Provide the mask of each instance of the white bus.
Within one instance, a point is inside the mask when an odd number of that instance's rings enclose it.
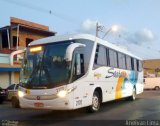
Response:
[[[71,110],[80,108],[85,107],[92,112],[95,112],[99,110],[101,103],[109,101],[123,98],[127,98],[131,100],[135,100],[136,94],[143,93],[143,73],[141,59],[134,55],[128,52],[128,51],[108,42],[91,35],[85,34],[77,34],[75,35],[54,36],[42,39],[31,42],[28,47],[25,54],[23,63],[23,67],[21,71],[20,86],[18,91],[20,104],[21,108],[49,109],[56,110]]]

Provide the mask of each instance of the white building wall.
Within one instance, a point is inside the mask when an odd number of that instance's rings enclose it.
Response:
[[[0,87],[5,88],[7,88],[10,84],[10,76],[9,72],[0,72]]]
[[[11,72],[11,84],[13,84],[15,79],[14,78],[14,72]]]
[[[5,71],[0,71],[0,87],[5,88],[6,88],[11,84],[18,84],[19,82],[19,72],[17,72],[11,71],[13,72]],[[10,64],[10,55],[8,54],[4,54],[0,53],[0,64]]]
[[[19,84],[20,74],[20,72],[12,72],[14,76],[13,75],[12,83],[17,84]]]

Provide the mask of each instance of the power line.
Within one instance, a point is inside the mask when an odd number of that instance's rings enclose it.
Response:
[[[59,18],[59,19],[67,21],[67,22],[76,24],[76,22],[79,22],[77,20],[63,14],[58,13],[50,9],[40,8],[42,7],[36,6],[34,4],[34,6],[30,4],[25,2],[25,3],[20,1],[10,0],[4,0],[2,1],[7,2],[11,4],[15,4],[15,5],[27,8],[37,11],[43,13],[47,14],[52,15],[55,17]]]

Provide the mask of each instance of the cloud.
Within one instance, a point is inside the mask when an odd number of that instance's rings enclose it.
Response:
[[[132,33],[128,31],[125,28],[124,31],[121,31],[120,35],[115,38],[117,39],[115,39],[118,44],[122,45],[127,47],[128,51],[129,51],[138,56],[142,58],[143,59],[156,59],[160,58],[160,52],[159,48],[155,46],[157,38],[156,35],[150,30],[145,28],[143,29],[138,31],[132,32]]]
[[[82,25],[82,30],[86,32],[91,32],[96,30],[96,23],[98,22],[90,19],[86,19],[86,20],[82,22],[81,27]]]
[[[117,32],[110,32],[104,39],[108,41],[117,45],[119,45],[123,48],[127,49],[134,54],[142,58],[143,59],[153,59],[160,58],[160,50],[155,48],[151,46],[154,45],[157,38],[154,33],[150,30],[146,28],[136,31],[127,31],[129,30],[125,27],[119,24],[118,23],[118,27],[119,27]],[[97,21],[96,20],[86,19],[86,20],[82,22],[81,27],[81,31],[86,32],[92,34],[92,33],[95,34],[96,29],[96,25]],[[103,23],[98,22],[99,25],[106,26],[106,29],[103,29],[107,31],[112,25],[111,26],[102,24]],[[98,34],[101,39],[101,37],[103,38],[105,32],[99,32],[99,34]],[[153,51],[152,52],[152,53],[149,52]]]
[[[107,36],[107,40],[111,40],[110,39],[111,37],[113,41],[114,39],[120,41],[120,40],[124,41],[121,43],[132,43],[138,45],[139,45],[143,44],[147,42],[153,42],[155,40],[155,36],[153,32],[150,30],[146,28],[145,28],[141,30],[132,32],[128,32],[126,28],[124,26],[120,25],[118,25],[118,31],[114,33],[112,32],[109,33],[109,36]],[[101,32],[99,32],[99,37],[100,37],[104,38],[103,37],[106,29],[107,32],[108,29],[106,28],[110,28],[112,26],[108,26],[104,25],[103,24],[95,20],[92,20],[88,18],[89,19],[87,19],[82,22],[80,31],[92,34],[95,34],[96,30],[96,23],[98,22],[98,24],[102,26],[106,26],[103,33]]]
[[[135,37],[139,40],[143,42],[150,42],[154,40],[154,34],[152,33],[153,32],[147,29],[143,29],[142,31],[135,33]]]
[[[102,23],[101,22],[96,20],[87,19],[83,21],[81,25],[81,27],[79,31],[80,31],[91,34],[95,35],[96,29],[96,24],[98,23],[99,26],[101,26],[98,33],[98,37],[103,38],[103,37],[105,34],[106,33],[109,31],[111,31],[109,33],[109,37],[114,36],[120,32],[122,29],[123,31],[123,27],[120,25],[106,25]],[[112,26],[117,26],[118,27],[118,31],[115,32],[110,30]],[[108,38],[108,33],[107,36]]]
[[[155,36],[151,30],[148,29],[144,29],[133,33],[127,33],[126,31],[125,35],[126,33],[125,38],[128,42],[131,42],[135,44],[140,44],[148,42],[153,42],[155,40]]]

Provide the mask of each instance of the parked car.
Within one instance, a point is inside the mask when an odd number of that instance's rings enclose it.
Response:
[[[1,105],[6,98],[7,94],[7,93],[5,89],[2,89],[0,86],[0,103]]]
[[[12,104],[12,107],[17,108],[19,108],[19,104],[18,91],[19,84],[14,84],[10,85],[7,89],[7,100],[10,100]]]

